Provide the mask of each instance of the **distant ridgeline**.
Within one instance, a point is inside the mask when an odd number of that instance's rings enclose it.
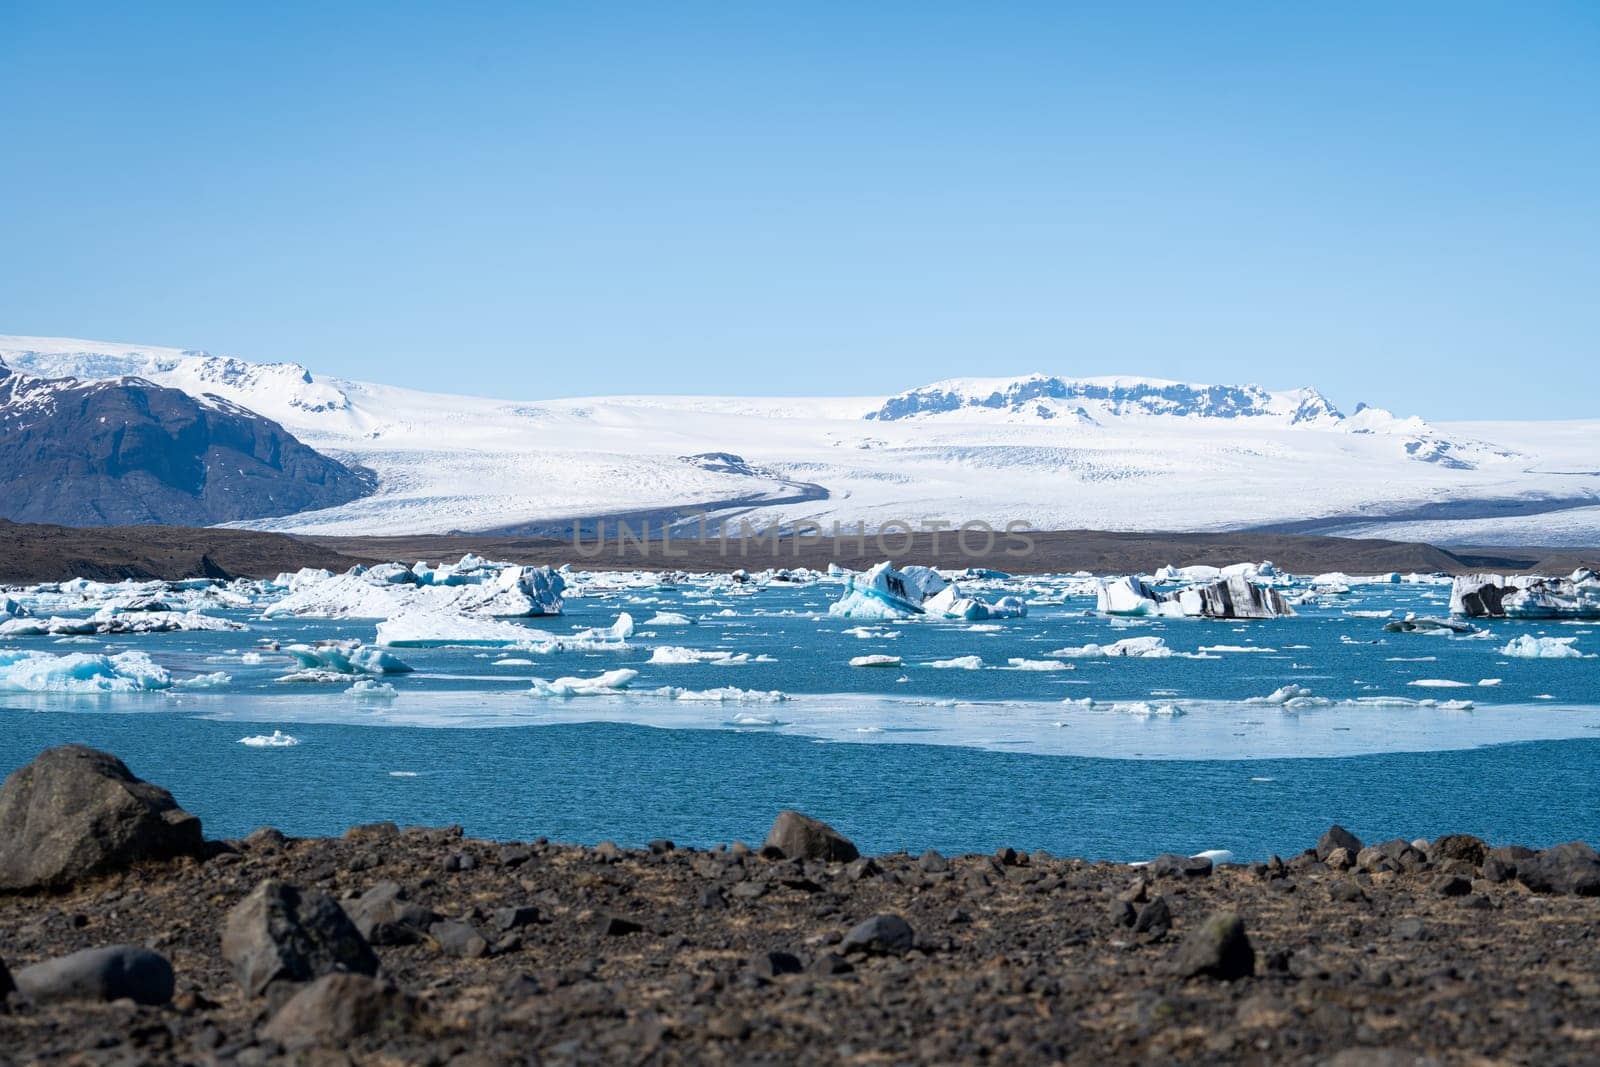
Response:
[[[211,394],[196,396],[133,377],[86,382],[71,378],[44,378],[21,375],[0,362],[0,518],[84,526],[151,523],[198,525],[287,514],[346,503],[372,491],[373,481],[369,473],[348,467],[307,447],[277,423]]]

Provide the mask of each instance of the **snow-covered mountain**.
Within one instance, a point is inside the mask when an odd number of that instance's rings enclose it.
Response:
[[[558,530],[575,520],[618,515],[679,517],[702,508],[717,522],[854,524],[1027,521],[1035,527],[1181,530],[1277,527],[1487,543],[1600,544],[1600,422],[1435,424],[1362,405],[1345,415],[1313,388],[1274,392],[1255,386],[1202,385],[1143,378],[1066,378],[1042,375],[943,381],[890,397],[772,398],[622,396],[518,402],[439,394],[321,376],[296,363],[256,363],[202,352],[60,339],[0,337],[0,358],[28,373],[96,377],[131,374],[194,394],[210,393],[272,418],[317,450],[377,471],[378,492],[345,505],[249,525],[324,533],[405,533],[501,529]]]
[[[160,386],[139,377],[121,376],[84,381],[18,373],[0,361],[0,518],[79,525],[156,523],[193,525],[288,514],[343,504],[371,490],[369,479],[305,446],[273,421],[227,399]]]

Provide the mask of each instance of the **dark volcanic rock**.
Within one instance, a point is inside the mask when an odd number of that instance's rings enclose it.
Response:
[[[1459,860],[1476,867],[1483,863],[1489,851],[1485,843],[1475,836],[1466,834],[1453,834],[1443,836],[1434,841],[1429,850],[1429,856],[1435,863],[1447,860]]]
[[[1185,937],[1174,960],[1173,967],[1175,973],[1182,977],[1204,976],[1228,981],[1254,975],[1255,954],[1242,921],[1236,914],[1224,912],[1212,915],[1199,927]]]
[[[341,1047],[355,1040],[379,1034],[398,1034],[410,1029],[418,1015],[415,1000],[389,985],[373,978],[351,973],[331,973],[316,979],[287,1000],[261,1032],[262,1036],[294,1050],[320,1045]]]
[[[768,834],[762,849],[787,859],[810,859],[848,863],[859,859],[859,853],[854,844],[827,824],[791,809],[780,812]]]
[[[87,949],[20,969],[15,976],[16,989],[36,1001],[75,1000],[110,1001],[126,998],[140,1004],[161,1005],[172,1000],[175,982],[173,968],[163,956],[140,946],[123,945],[103,948]]]
[[[915,937],[912,927],[900,916],[891,914],[882,914],[870,918],[855,926],[844,937],[840,947],[847,953],[886,954],[902,954],[914,947]]]
[[[0,1005],[4,1005],[5,998],[16,989],[13,979],[2,958],[0,961]]]
[[[1362,850],[1361,841],[1342,827],[1336,824],[1322,835],[1316,846],[1317,859],[1325,861],[1335,849],[1346,849],[1351,856],[1358,856]]]
[[[1516,867],[1516,878],[1534,892],[1586,896],[1600,896],[1600,856],[1588,845],[1579,840],[1545,849],[1531,856],[1518,860]]]
[[[181,810],[167,791],[137,778],[115,757],[78,744],[43,751],[34,761],[13,773],[0,788],[0,892],[64,889],[81,880],[125,868],[138,862],[201,854],[204,845],[199,819]]]
[[[1148,864],[1148,871],[1157,876],[1204,877],[1212,873],[1214,865],[1210,858],[1202,856],[1185,856],[1170,853],[1159,855]]]
[[[345,909],[360,933],[372,945],[403,945],[417,943],[440,918],[434,911],[407,900],[404,888],[391,880],[374,886],[355,900],[346,904]]]
[[[489,941],[474,927],[467,923],[452,921],[434,923],[429,929],[429,937],[438,945],[440,950],[449,955],[465,958],[480,958],[489,954]]]
[[[288,514],[346,503],[371,491],[373,479],[305,446],[279,424],[211,394],[198,398],[136,378],[89,382],[22,376],[0,364],[0,515],[11,520],[86,526],[137,524],[206,525],[233,520]]]
[[[304,982],[339,970],[372,976],[378,970],[378,960],[357,928],[332,898],[315,891],[302,892],[278,880],[267,879],[229,912],[222,940],[222,953],[248,996],[260,995],[275,981]]]
[[[1169,904],[1165,896],[1158,895],[1140,908],[1133,925],[1136,933],[1147,933],[1158,937],[1166,934],[1171,928],[1173,920]]]

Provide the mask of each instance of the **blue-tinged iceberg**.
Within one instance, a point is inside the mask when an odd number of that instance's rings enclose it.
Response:
[[[0,650],[0,692],[95,694],[163,690],[171,688],[173,682],[167,671],[141,652],[126,652],[115,655],[76,653],[58,655],[34,651]]]

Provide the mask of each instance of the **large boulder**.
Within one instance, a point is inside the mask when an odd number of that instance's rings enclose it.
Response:
[[[1336,849],[1345,849],[1353,858],[1361,853],[1363,846],[1360,840],[1341,826],[1334,824],[1320,837],[1316,847],[1316,853],[1319,860],[1325,861]]]
[[[762,852],[790,859],[807,859],[847,863],[859,859],[859,853],[854,844],[827,824],[793,810],[784,810],[778,815],[765,840]]]
[[[427,935],[429,928],[439,921],[439,916],[426,907],[408,901],[403,887],[391,880],[373,886],[354,901],[346,904],[345,909],[361,934],[373,945],[405,945],[417,943]]]
[[[3,1005],[7,997],[16,988],[12,977],[3,960],[0,958],[0,1005]]]
[[[1254,975],[1255,954],[1242,921],[1235,913],[1220,912],[1212,915],[1185,937],[1173,961],[1173,972],[1182,977],[1207,977],[1228,981]]]
[[[1517,861],[1515,869],[1517,879],[1535,893],[1587,896],[1600,896],[1600,854],[1582,841],[1574,841],[1549,848]]]
[[[0,788],[0,893],[65,889],[83,880],[127,868],[135,863],[199,855],[204,847],[200,819],[180,809],[169,792],[136,777],[116,757],[78,744],[43,751],[34,761],[13,773]]]
[[[404,993],[374,978],[348,973],[330,973],[305,986],[288,999],[260,1032],[263,1037],[278,1042],[293,1052],[318,1045],[342,1049],[351,1042],[373,1035],[402,1033],[411,1028],[417,1017],[417,1003]]]
[[[274,879],[267,879],[229,912],[222,939],[222,953],[247,996],[263,995],[274,982],[303,983],[338,971],[374,976],[379,962],[365,938],[334,899],[317,891],[304,892]]]
[[[175,977],[170,963],[158,953],[135,944],[83,950],[21,969],[15,975],[16,989],[36,1001],[83,1000],[107,1002],[126,998],[140,1004],[161,1005],[170,1002],[174,991]]]

